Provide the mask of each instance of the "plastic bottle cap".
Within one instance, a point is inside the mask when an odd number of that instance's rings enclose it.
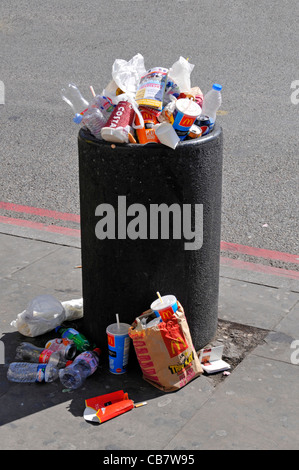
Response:
[[[221,91],[222,90],[222,86],[220,84],[214,83],[212,88],[218,91]]]
[[[96,349],[92,350],[98,354],[99,357],[101,353],[101,349],[99,348],[94,348]]]
[[[77,113],[73,119],[73,120],[76,124],[80,124],[83,118],[83,117],[82,115]]]

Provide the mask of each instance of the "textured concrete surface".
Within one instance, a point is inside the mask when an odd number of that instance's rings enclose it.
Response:
[[[299,342],[298,317],[299,293],[291,287],[269,287],[271,276],[266,283],[265,277],[255,273],[255,282],[247,282],[230,273],[230,278],[220,276],[219,318],[268,330],[264,341],[248,354],[242,362],[232,370],[231,374],[215,387],[209,377],[202,375],[177,392],[165,394],[143,380],[139,367],[132,357],[129,370],[126,375],[116,376],[109,373],[106,357],[101,368],[88,379],[82,388],[73,392],[65,391],[59,381],[51,384],[19,384],[9,383],[6,378],[7,366],[13,361],[17,345],[26,339],[9,324],[34,296],[44,293],[50,294],[62,301],[81,296],[81,271],[76,267],[80,261],[80,250],[75,247],[68,247],[1,234],[0,239],[0,249],[2,262],[0,283],[1,295],[0,319],[1,341],[5,347],[5,364],[0,364],[0,443],[1,449],[97,450],[119,454],[123,451],[133,452],[141,449],[167,452],[172,451],[178,455],[187,451],[196,454],[198,450],[219,449],[298,449],[298,388]],[[88,423],[83,419],[84,399],[121,389],[128,392],[130,397],[136,402],[147,400],[148,404],[100,425]],[[32,344],[39,344],[42,338],[30,338]]]

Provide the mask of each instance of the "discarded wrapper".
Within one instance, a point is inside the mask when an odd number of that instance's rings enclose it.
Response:
[[[227,370],[230,369],[230,365],[222,359],[222,357],[224,346],[223,345],[210,348],[205,348],[199,351],[199,357],[201,364],[203,370],[209,374]]]
[[[84,411],[84,419],[87,421],[102,423],[109,420],[134,408],[148,403],[144,402],[135,404],[132,400],[128,398],[128,393],[126,393],[122,390],[117,391],[85,400],[86,407]]]

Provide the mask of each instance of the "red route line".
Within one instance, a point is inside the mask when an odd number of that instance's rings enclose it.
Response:
[[[11,225],[15,225],[32,229],[49,232],[61,234],[71,236],[80,237],[80,230],[63,227],[52,225],[47,225],[42,223],[34,222],[22,219],[17,219],[4,216],[0,216],[0,223],[3,223]]]
[[[231,243],[226,242],[222,241],[221,244],[221,250],[235,253],[240,254],[244,254],[267,259],[278,260],[283,261],[288,263],[292,263],[299,264],[299,254],[297,255],[281,252],[248,246]]]
[[[71,221],[75,222],[80,223],[80,216],[75,214],[67,213],[60,212],[52,210],[38,208],[10,203],[0,201],[0,209],[28,214],[38,215],[39,216],[52,218],[60,220]]]
[[[292,279],[299,280],[299,272],[270,266],[256,263],[246,262],[242,260],[222,257],[220,259],[220,264],[223,266],[253,271],[270,275],[274,275],[288,278]]]
[[[221,250],[227,252],[239,254],[243,254],[251,256],[297,264],[299,263],[299,255],[297,255],[271,250],[237,244],[221,241]],[[37,215],[43,217],[53,218],[57,220],[71,221],[73,222],[80,223],[80,215],[33,207],[0,201],[0,209],[27,214]],[[11,219],[8,217],[1,216],[2,222],[5,223],[34,228],[40,230],[58,233],[63,233],[75,236],[79,236],[80,230],[65,228],[52,225],[48,226],[44,224],[35,222],[31,222],[20,219]]]

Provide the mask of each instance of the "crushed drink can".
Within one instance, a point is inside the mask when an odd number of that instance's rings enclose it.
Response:
[[[197,138],[202,136],[202,129],[196,125],[194,124],[193,124],[190,129],[188,134],[187,139],[192,139]]]
[[[132,128],[132,124],[135,112],[131,103],[127,101],[120,101],[114,109],[111,114],[107,122],[101,131],[101,137],[105,140],[110,142],[121,143],[128,143],[129,139],[129,134],[133,132]]]
[[[66,359],[72,359],[75,357],[76,353],[76,347],[73,341],[69,340],[65,338],[57,338],[50,340],[46,343],[45,348],[46,349],[52,352],[62,352],[62,353]]]
[[[209,133],[211,129],[211,122],[208,116],[199,116],[199,118],[195,121],[195,125],[201,128],[202,132],[202,136],[203,136]]]

